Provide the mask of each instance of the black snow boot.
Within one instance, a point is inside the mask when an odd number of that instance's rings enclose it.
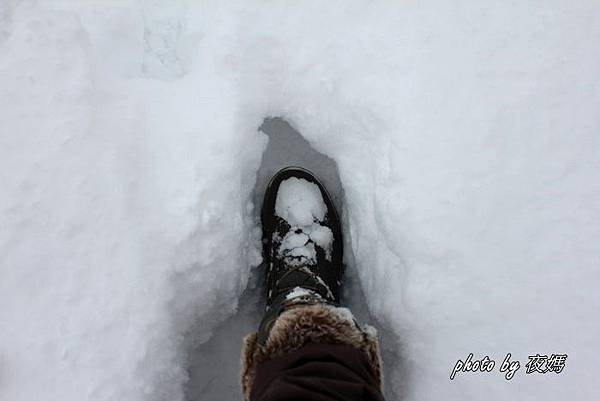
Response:
[[[340,220],[330,196],[325,188],[311,172],[298,167],[289,167],[279,171],[271,180],[266,190],[261,215],[263,231],[263,253],[266,264],[266,284],[267,298],[265,315],[258,332],[258,341],[264,343],[276,318],[287,309],[301,305],[308,305],[320,303],[339,305],[343,270],[343,245]]]

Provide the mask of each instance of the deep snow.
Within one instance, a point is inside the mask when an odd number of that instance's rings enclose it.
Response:
[[[288,1],[46,1],[4,0],[0,8],[0,400],[164,400],[236,398],[238,389],[223,386],[218,392],[191,391],[188,375],[219,372],[221,356],[238,357],[231,352],[202,346],[210,343],[238,349],[241,331],[253,327],[253,291],[260,261],[260,231],[255,194],[266,178],[257,175],[268,137],[257,130],[267,116],[282,116],[308,140],[315,150],[335,160],[343,187],[344,215],[351,253],[346,255],[364,292],[365,304],[349,299],[357,308],[366,306],[384,338],[388,397],[412,400],[448,399],[590,400],[599,393],[596,379],[600,304],[600,113],[600,3],[593,1],[498,2]],[[568,353],[566,367],[561,374],[526,375],[523,367],[509,383],[499,374],[461,374],[449,381],[454,363],[471,352],[501,360],[508,351],[524,365],[533,353]],[[231,379],[230,362],[222,372]]]

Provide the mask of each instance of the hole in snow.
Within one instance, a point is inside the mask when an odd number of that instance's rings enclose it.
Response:
[[[240,355],[243,337],[256,329],[262,316],[264,301],[262,297],[264,290],[262,282],[265,272],[264,264],[255,270],[249,281],[247,288],[240,298],[238,311],[214,330],[210,338],[189,352],[189,379],[185,391],[185,397],[187,401],[218,399],[238,400],[242,399],[239,381]],[[342,218],[343,225],[347,228],[347,218],[343,205],[344,194],[335,161],[313,149],[309,143],[288,123],[283,118],[266,118],[260,128],[269,138],[257,176],[253,198],[255,206],[255,218],[258,226],[263,195],[270,178],[280,169],[292,165],[303,167],[312,171],[327,188],[337,209]],[[372,324],[379,330],[385,371],[395,369],[399,362],[397,339],[371,316],[356,273],[351,245],[349,230],[344,229],[344,259],[347,266],[342,303],[350,308],[359,322]],[[395,399],[397,394],[392,387],[392,383],[386,383],[385,392],[388,398]]]

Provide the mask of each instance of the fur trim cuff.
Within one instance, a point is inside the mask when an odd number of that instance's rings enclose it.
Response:
[[[244,399],[248,401],[254,380],[256,367],[262,362],[299,349],[309,342],[318,343],[350,345],[366,353],[381,387],[382,383],[381,360],[379,346],[375,329],[370,326],[359,327],[348,309],[321,304],[306,306],[300,306],[286,311],[279,316],[271,329],[265,345],[258,344],[257,333],[250,334],[245,337],[242,352],[242,366],[241,377]]]

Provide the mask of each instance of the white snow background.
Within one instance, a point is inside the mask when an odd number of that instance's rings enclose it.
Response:
[[[370,313],[393,332],[402,363],[385,371],[389,400],[401,394],[407,400],[593,400],[599,396],[600,272],[600,3],[596,1],[281,1],[28,1],[0,0],[0,401],[38,400],[183,400],[188,373],[188,334],[193,326],[197,344],[207,341],[220,323],[236,314],[239,298],[260,261],[260,228],[252,195],[267,136],[257,130],[266,116],[284,117],[319,151],[336,160],[345,194],[345,214],[357,272]],[[455,361],[471,352],[500,361],[508,351],[524,365],[532,354],[568,353],[563,373],[526,375],[523,366],[509,382],[499,372],[460,374],[448,380]],[[208,357],[205,363],[218,373],[222,361]],[[241,338],[233,335],[225,340],[238,349]],[[241,398],[234,392],[220,395],[223,400]]]

